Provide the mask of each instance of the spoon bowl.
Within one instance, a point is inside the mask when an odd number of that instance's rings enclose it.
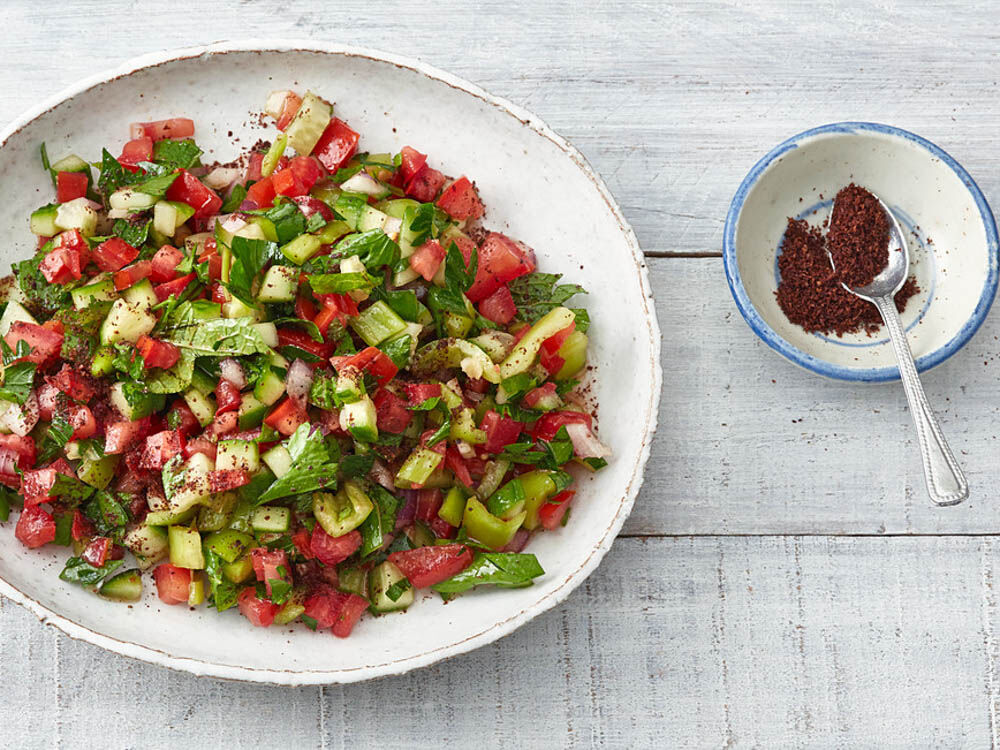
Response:
[[[889,221],[888,254],[888,263],[871,282],[863,287],[853,288],[843,285],[852,293],[873,303],[880,297],[894,297],[902,287],[908,277],[910,264],[909,251],[901,225],[895,215],[879,196],[875,196]],[[828,248],[827,252],[830,256],[831,264],[836,267]]]

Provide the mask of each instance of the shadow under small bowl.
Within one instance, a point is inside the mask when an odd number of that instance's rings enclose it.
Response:
[[[738,189],[729,210],[724,231],[724,266],[731,291],[742,316],[764,342],[794,363],[826,377],[857,382],[883,382],[899,379],[894,353],[883,328],[871,337],[864,333],[840,336],[809,333],[789,322],[774,297],[779,280],[777,262],[788,217],[801,218],[816,226],[828,217],[836,191],[852,182],[872,190],[893,210],[905,232],[911,256],[911,271],[921,290],[901,314],[919,372],[938,365],[960,349],[982,324],[994,300],[998,281],[998,236],[993,214],[977,184],[956,161],[936,145],[907,131],[876,123],[846,122],[826,125],[800,133],[776,147],[755,165]]]

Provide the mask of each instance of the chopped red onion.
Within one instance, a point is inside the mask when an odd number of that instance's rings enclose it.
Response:
[[[239,209],[242,211],[250,211],[257,210],[261,207],[253,200],[246,199],[240,204]]]
[[[243,171],[237,168],[225,167],[216,167],[204,177],[203,182],[209,187],[215,190],[222,190],[227,188],[234,182],[241,177]]]
[[[292,362],[287,373],[286,380],[286,390],[289,396],[301,409],[305,409],[307,399],[313,380],[313,372],[303,360],[297,359]]]
[[[580,423],[570,423],[565,425],[568,434],[573,444],[574,453],[580,458],[601,458],[611,455],[611,451],[601,443],[586,424]]]
[[[380,485],[388,491],[393,492],[396,490],[392,474],[385,463],[381,459],[377,458],[373,461],[373,466],[369,476]]]
[[[415,515],[417,500],[417,491],[409,490],[403,490],[401,493],[405,501],[405,505],[399,512],[396,519],[395,530],[399,530],[411,523]]]
[[[228,381],[237,388],[241,390],[246,387],[247,383],[243,369],[239,362],[233,358],[224,358],[219,363],[219,367],[222,378]]]
[[[501,549],[501,552],[519,553],[525,548],[531,536],[531,532],[521,527],[514,535],[510,542],[505,547]]]

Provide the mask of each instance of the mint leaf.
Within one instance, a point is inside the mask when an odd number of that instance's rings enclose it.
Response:
[[[401,500],[377,484],[372,484],[367,488],[369,496],[375,507],[359,528],[362,538],[362,544],[360,548],[360,556],[364,558],[381,548],[388,536],[394,532],[397,513],[403,505]]]
[[[114,223],[113,234],[117,236],[135,248],[141,248],[147,241],[149,229],[151,225],[151,220],[134,224],[124,219],[117,219]]]
[[[165,194],[179,174],[175,172],[173,173],[155,176],[133,184],[133,188],[137,191],[158,198],[163,198]]]
[[[336,389],[336,379],[329,376],[323,373],[319,372],[315,375],[308,398],[309,402],[320,408],[328,411],[338,408],[337,401],[335,397]]]
[[[37,458],[37,464],[46,464],[59,456],[72,435],[73,429],[66,418],[64,409],[58,409],[55,414],[42,439]]]
[[[236,211],[241,205],[246,198],[247,194],[247,187],[242,184],[237,184],[232,187],[231,193],[225,199],[220,209],[220,213],[228,213]]]
[[[300,426],[287,442],[286,446],[292,457],[292,466],[288,473],[277,479],[255,500],[258,505],[277,498],[309,492],[316,490],[335,487],[337,483],[337,462],[331,460],[329,450],[321,432],[312,430],[311,426],[307,423]]]
[[[248,213],[264,216],[273,223],[279,244],[285,244],[306,231],[307,221],[295,203],[285,202],[271,208],[253,211]]]
[[[22,405],[26,402],[32,390],[36,368],[36,364],[26,361],[5,367],[3,374],[3,383],[0,387],[0,400]]]
[[[469,567],[452,577],[431,587],[437,592],[451,594],[463,592],[479,585],[492,584],[507,588],[529,586],[534,578],[545,573],[534,554],[524,553],[508,553],[478,552]]]
[[[279,257],[278,244],[264,240],[233,237],[230,247],[232,258],[229,281],[225,286],[232,294],[251,306],[256,305],[252,290],[255,279],[269,260]]]
[[[322,335],[318,327],[314,322],[294,317],[283,317],[269,321],[277,325],[293,325],[302,328],[315,342],[320,343],[324,340]]]
[[[97,489],[76,478],[65,474],[57,473],[54,484],[49,491],[49,495],[60,500],[68,506],[75,506],[92,496]]]
[[[59,576],[61,580],[85,586],[95,586],[117,568],[124,564],[124,560],[107,560],[104,566],[99,568],[93,566],[80,557],[70,557],[67,561],[63,570]]]
[[[341,294],[358,289],[369,290],[375,286],[377,280],[366,273],[354,272],[345,273],[315,274],[308,276],[309,284],[315,294]]]
[[[195,356],[211,356],[218,357],[241,356],[257,353],[268,353],[272,350],[263,340],[259,332],[242,319],[220,319],[196,320],[189,324],[181,325],[163,329],[162,339],[191,352]]]
[[[165,139],[154,143],[153,156],[153,161],[171,170],[178,169],[188,169],[199,164],[199,158],[203,152],[192,139],[174,140]]]
[[[339,469],[342,475],[346,478],[358,478],[366,476],[371,470],[374,463],[375,455],[371,453],[366,454],[356,454],[343,456],[340,461]]]
[[[507,284],[518,310],[518,317],[528,323],[533,323],[556,307],[563,305],[574,296],[588,293],[581,286],[574,284],[558,284],[562,274],[552,274],[535,272],[520,277]],[[576,315],[576,329],[585,333],[589,325],[589,317],[584,309],[572,309]]]
[[[358,256],[369,269],[377,268],[385,265],[392,266],[400,257],[400,248],[380,227],[365,232],[350,234],[341,239],[334,247],[334,255],[340,258]]]
[[[196,354],[187,349],[182,349],[178,362],[172,367],[168,369],[153,369],[146,378],[145,384],[149,392],[155,394],[162,394],[179,393],[187,389],[191,382],[196,358]]]

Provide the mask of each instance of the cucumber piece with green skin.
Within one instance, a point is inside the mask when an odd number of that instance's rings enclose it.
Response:
[[[267,241],[274,242],[279,242],[276,228],[273,222],[265,216],[254,216],[250,218],[250,223],[257,225],[263,233]]]
[[[123,210],[134,212],[147,210],[153,208],[158,200],[155,196],[149,195],[138,191],[128,187],[122,187],[112,193],[108,200],[109,204],[112,209]]]
[[[376,346],[386,340],[406,330],[406,322],[382,300],[378,300],[364,310],[356,317],[351,320],[351,328],[370,346]]]
[[[2,316],[0,316],[0,336],[5,336],[9,331],[13,323],[18,322],[25,322],[38,325],[36,319],[30,314],[26,308],[17,301],[11,300],[7,304]]]
[[[71,297],[77,310],[84,309],[97,302],[112,301],[118,299],[118,294],[110,275],[103,278],[96,278],[88,285],[71,290]]]
[[[123,538],[123,543],[126,548],[133,552],[144,566],[149,567],[165,557],[168,552],[168,538],[166,530],[160,526],[151,525],[147,523],[143,523],[127,532]]]
[[[301,265],[318,252],[322,244],[319,238],[313,235],[307,234],[302,234],[279,248],[284,256],[297,265]]]
[[[116,299],[112,306],[100,329],[101,344],[126,343],[135,343],[142,335],[149,334],[155,326],[157,321],[155,316],[148,310],[132,304],[123,299]]]
[[[529,369],[534,362],[542,342],[566,328],[575,321],[575,314],[566,307],[556,307],[534,323],[528,331],[514,347],[509,355],[500,365],[500,374],[502,379],[506,379]]]
[[[367,572],[364,568],[352,566],[338,568],[338,590],[348,593],[354,593],[367,599],[368,591]]]
[[[102,346],[97,349],[92,360],[91,367],[91,374],[95,377],[101,377],[107,375],[112,371],[115,352],[110,346]]]
[[[223,317],[228,319],[245,318],[250,318],[255,320],[259,320],[263,317],[260,310],[254,307],[248,305],[238,298],[232,297],[222,304],[222,313]]]
[[[241,583],[248,579],[254,572],[252,560],[249,556],[244,556],[231,563],[225,563],[220,567],[225,578],[231,582],[237,584]]]
[[[277,166],[281,157],[284,153],[288,142],[288,137],[286,133],[281,133],[270,146],[263,159],[261,165],[261,175],[265,178],[272,174]]]
[[[467,502],[466,493],[460,486],[456,485],[450,488],[438,512],[438,516],[454,527],[459,527],[462,523],[464,511]]]
[[[214,393],[217,383],[217,381],[212,378],[200,368],[194,368],[191,383],[192,388],[206,397]]]
[[[408,198],[400,198],[391,200],[381,201],[376,207],[388,216],[394,218],[404,219],[406,214],[407,209],[416,209],[420,204],[415,200]]]
[[[371,571],[369,578],[369,592],[372,610],[382,613],[404,610],[414,602],[414,590],[400,569],[391,562],[386,560]],[[405,587],[394,600],[390,595],[394,585],[398,588]]]
[[[152,527],[161,527],[190,522],[189,521],[194,517],[196,509],[192,506],[178,510],[171,509],[159,511],[153,511],[147,514],[144,520],[145,524]]]
[[[578,374],[586,365],[587,357],[588,337],[582,332],[574,330],[567,338],[556,354],[564,360],[564,366],[555,374],[554,379],[559,380],[566,380]]]
[[[425,485],[432,474],[444,460],[442,455],[427,448],[418,446],[407,458],[397,473],[395,480],[396,485],[404,489],[416,485]]]
[[[215,470],[242,470],[252,474],[258,471],[260,467],[259,447],[255,442],[235,439],[227,439],[218,441],[216,456]]]
[[[158,303],[159,301],[153,289],[153,285],[148,278],[146,278],[129,287],[122,292],[122,296],[128,303],[136,306],[141,309],[148,310]]]
[[[150,415],[164,407],[166,398],[161,394],[126,391],[124,382],[116,382],[111,387],[109,393],[109,399],[112,405],[129,421],[135,421]]]
[[[273,447],[262,456],[262,462],[272,471],[277,479],[287,474],[291,467],[292,461],[291,455],[286,447],[280,444]]]
[[[178,228],[194,215],[195,209],[184,203],[161,200],[154,205],[153,228],[159,233],[170,238],[174,237]]]
[[[205,395],[195,388],[189,388],[183,395],[185,401],[195,416],[201,426],[205,427],[213,421],[215,414],[215,406]]]
[[[357,440],[364,442],[373,442],[378,439],[377,416],[375,405],[369,396],[364,395],[357,401],[343,406],[340,411],[339,422],[341,429],[349,432]]]
[[[243,393],[242,400],[238,412],[238,426],[240,430],[249,430],[261,425],[268,412],[269,407],[261,402],[251,393]]]
[[[59,205],[56,211],[54,222],[56,227],[61,230],[69,230],[76,229],[85,237],[93,236],[96,231],[98,216],[88,199],[84,197],[80,197]]]
[[[358,401],[365,395],[363,390],[361,372],[355,367],[343,367],[338,373],[336,384],[335,397],[345,404],[350,404]]]
[[[336,240],[351,232],[351,227],[347,223],[339,220],[335,220],[327,223],[323,229],[316,233],[317,238],[320,240],[321,244],[333,244]]]
[[[255,531],[279,533],[288,531],[290,527],[291,510],[287,507],[262,505],[255,510],[251,520],[251,526]]]
[[[168,538],[170,563],[176,566],[196,570],[204,569],[205,565],[201,535],[196,529],[184,526],[173,525],[168,527]]]
[[[109,455],[95,460],[88,457],[82,459],[77,469],[77,475],[80,480],[87,484],[100,490],[105,489],[110,483],[114,475],[120,456],[116,455]]]
[[[360,213],[358,221],[358,231],[363,232],[375,229],[382,229],[387,218],[387,215],[372,206],[365,206]]]
[[[272,322],[262,322],[260,323],[252,324],[253,329],[259,334],[265,345],[273,348],[279,346],[279,341],[277,332],[277,328]]]
[[[284,131],[288,142],[300,156],[308,156],[328,126],[332,117],[332,106],[311,92],[307,91],[303,98],[300,106],[292,120]]]
[[[98,592],[101,597],[109,600],[123,602],[132,602],[139,601],[142,596],[142,581],[140,572],[134,568],[119,573],[105,580]]]
[[[247,550],[256,545],[254,537],[246,533],[231,529],[225,529],[207,535],[203,541],[204,549],[211,551],[216,554],[227,563],[232,563],[244,554]]]
[[[349,479],[335,494],[328,492],[313,492],[313,513],[317,521],[326,533],[333,537],[343,536],[361,525],[374,508],[372,501],[357,482]]]
[[[269,268],[265,274],[259,291],[257,295],[257,301],[267,303],[273,303],[294,301],[297,293],[299,280],[299,272],[295,269],[288,266],[275,265]]]
[[[59,204],[50,204],[37,209],[31,213],[29,223],[30,231],[36,235],[46,237],[51,237],[59,233],[60,231],[55,222]]]
[[[75,154],[71,154],[50,165],[53,172],[90,172],[90,164]]]
[[[197,528],[202,532],[218,531],[227,528],[229,521],[238,502],[238,494],[232,491],[212,494],[207,500],[203,502],[198,510],[197,521]]]
[[[505,359],[513,348],[516,342],[516,338],[512,335],[503,331],[493,330],[489,330],[469,340],[483,349],[494,363],[500,363]]]
[[[273,370],[269,370],[258,381],[254,388],[253,395],[262,403],[267,406],[270,406],[277,402],[285,394],[285,383]]]
[[[168,498],[172,512],[179,513],[209,499],[212,494],[209,479],[209,474],[214,468],[214,461],[200,453],[195,453],[186,462],[183,467],[183,481],[167,489]]]
[[[199,574],[193,574],[191,582],[189,586],[188,607],[194,607],[203,603],[205,598],[205,586],[203,577]]]
[[[285,625],[295,621],[305,612],[304,599],[304,592],[297,591],[292,593],[292,598],[285,602],[275,615],[273,623],[277,625]]]

